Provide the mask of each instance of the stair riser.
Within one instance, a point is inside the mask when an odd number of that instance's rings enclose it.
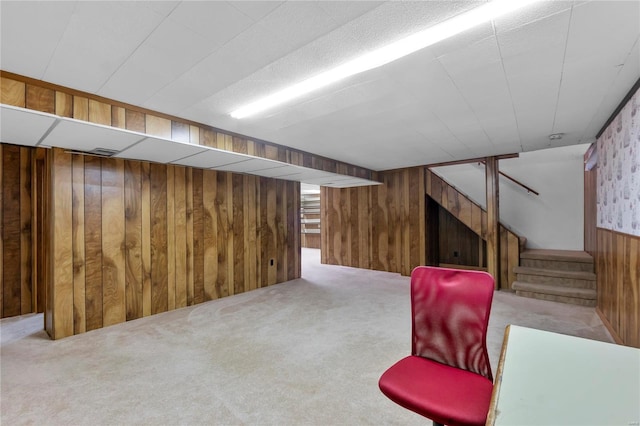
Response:
[[[596,282],[593,280],[586,280],[571,278],[556,277],[539,275],[517,273],[517,281],[554,285],[562,287],[579,288],[596,290]]]
[[[531,259],[521,258],[520,262],[520,266],[527,267],[545,269],[568,271],[594,272],[594,268],[593,263],[573,262],[550,260]]]
[[[542,300],[559,302],[583,306],[594,307],[596,306],[596,299],[586,299],[563,296],[539,293],[517,290],[516,295]]]

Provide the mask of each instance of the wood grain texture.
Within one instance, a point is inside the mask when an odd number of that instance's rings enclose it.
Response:
[[[66,154],[63,150],[54,148],[52,151],[53,163],[51,179],[52,201],[52,224],[51,247],[52,251],[51,278],[47,291],[52,293],[53,299],[53,339],[74,335],[73,300],[73,253],[72,230],[72,158],[70,154]]]
[[[125,233],[124,171],[124,159],[102,159],[102,264],[103,284],[102,288],[103,294],[103,327],[126,321],[126,308],[125,293],[126,289]]]
[[[64,117],[73,118],[73,96],[64,92],[56,91],[55,96],[55,114]]]
[[[20,185],[20,147],[6,144],[3,148],[2,204],[3,216],[2,229],[3,251],[3,289],[3,317],[9,317],[21,314],[21,233],[20,198],[21,194]]]
[[[499,218],[499,181],[498,160],[494,157],[487,157],[485,162],[487,209],[487,233],[486,237],[487,247],[487,271],[494,277],[496,288],[499,288],[501,275],[500,262],[500,241]]]
[[[89,105],[88,98],[79,96],[73,96],[73,118],[78,120],[89,121]]]
[[[222,296],[220,285],[218,285],[219,274],[218,267],[221,262],[223,269],[226,265],[226,250],[219,250],[227,235],[227,231],[223,224],[220,223],[218,215],[221,214],[218,203],[224,203],[224,198],[218,196],[218,191],[226,191],[224,187],[218,187],[217,172],[209,170],[204,170],[203,175],[204,182],[202,190],[203,250],[202,254],[204,257],[203,261],[204,297],[205,301],[212,300]],[[219,231],[219,225],[223,225],[221,229]]]
[[[245,188],[244,181],[244,176],[239,174],[232,174],[232,224],[233,246],[233,256],[230,262],[233,268],[233,281],[230,285],[230,294],[236,294],[245,292],[245,269],[247,265],[245,265],[245,252],[247,248],[245,245],[245,230],[248,224],[245,222],[244,193]]]
[[[55,92],[54,90],[38,86],[27,84],[26,89],[26,108],[48,113],[55,114]]]
[[[175,269],[176,247],[175,246],[176,233],[175,226],[175,166],[167,165],[167,198],[166,208],[167,220],[167,227],[166,231],[167,241],[167,288],[168,306],[167,310],[175,310],[175,294],[176,290],[175,285],[176,278]]]
[[[185,168],[185,182],[186,220],[185,224],[186,228],[186,302],[187,306],[194,304],[194,231],[193,178],[193,169],[189,168]]]
[[[205,250],[204,231],[204,215],[203,192],[203,170],[199,169],[192,169],[192,186],[193,198],[192,202],[193,208],[193,265],[193,303],[197,304],[205,301],[204,288],[204,254]]]
[[[85,307],[86,301],[86,282],[85,265],[86,261],[85,250],[85,178],[84,156],[73,156],[72,161],[72,214],[73,266],[73,276],[74,334],[82,333],[86,331],[86,311]]]
[[[145,124],[146,128],[145,132],[148,134],[168,139],[171,139],[171,120],[147,114],[145,117]]]
[[[124,129],[126,128],[126,112],[125,108],[117,106],[113,106],[111,109],[111,126]]]
[[[0,103],[24,108],[26,105],[26,86],[24,82],[4,77],[0,77]]]
[[[150,202],[151,224],[150,246],[151,248],[151,315],[168,311],[168,283],[167,232],[167,174],[166,170],[167,166],[163,164],[150,164]]]
[[[109,126],[111,126],[112,122],[112,116],[111,105],[106,103],[100,102],[93,99],[89,99],[88,106],[89,121],[93,123]]]
[[[151,315],[152,296],[151,269],[152,266],[151,261],[151,195],[150,169],[150,164],[146,162],[141,162],[141,199],[140,203],[141,213],[141,235],[142,239],[141,243],[142,261],[142,308],[143,316],[147,316]]]
[[[210,171],[207,181],[207,185],[214,185],[215,179],[215,201],[213,205],[214,211],[211,212],[211,229],[213,229],[215,219],[216,234],[208,238],[205,235],[205,240],[210,242],[204,246],[212,245],[216,245],[217,271],[214,294],[218,297],[229,295],[229,283],[233,281],[230,275],[233,271],[229,266],[230,258],[233,255],[229,253],[229,245],[233,248],[233,241],[229,243],[229,239],[233,237],[232,228],[230,233],[229,204],[229,197],[230,193],[227,182],[231,180],[231,175],[226,173],[221,173]],[[205,205],[205,216],[207,210]],[[216,239],[215,243],[212,239]]]
[[[179,308],[187,306],[187,260],[188,256],[187,235],[187,196],[185,178],[185,167],[175,167],[174,172],[174,184],[175,188],[174,193],[175,200],[174,209],[174,219],[175,271],[175,308]]]
[[[84,181],[85,185],[84,204],[84,235],[86,261],[85,262],[85,307],[86,331],[103,327],[103,296],[102,287],[103,283],[102,264],[102,184],[101,158],[88,156],[84,160]]]
[[[143,272],[142,249],[142,183],[141,162],[127,161],[125,165],[124,192],[125,248],[125,275],[126,321],[143,317]]]
[[[32,260],[32,221],[31,178],[32,174],[31,165],[31,148],[20,147],[20,161],[19,165],[20,169],[20,267],[21,271],[20,275],[21,295],[21,314],[26,314],[34,312],[34,301],[32,295],[33,290],[32,271],[33,267]]]
[[[131,109],[125,109],[125,129],[145,133],[146,131],[145,115],[137,111],[129,110]]]
[[[599,228],[596,229],[597,249],[595,259],[597,282],[597,306],[608,321],[615,338],[626,345],[640,348],[640,238],[633,236]]]
[[[597,167],[584,172],[584,251],[585,251],[595,257],[595,254],[597,250],[597,239],[596,235],[597,221]]]

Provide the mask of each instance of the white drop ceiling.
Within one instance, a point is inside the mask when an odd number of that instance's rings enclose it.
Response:
[[[363,53],[478,6],[480,1],[232,1],[228,2],[160,1],[117,2],[1,1],[1,69],[73,88],[368,168],[378,170],[520,152],[593,141],[599,129],[640,76],[640,1],[542,1],[514,14],[480,26],[377,69],[358,75],[254,117],[238,120],[228,114],[244,104],[337,65]],[[186,164],[188,160],[173,159],[150,139],[128,149],[135,157]],[[303,171],[284,165],[285,170],[264,168],[287,177]],[[210,164],[204,151],[191,157],[194,164]],[[564,139],[552,144],[547,135],[564,132]],[[239,171],[261,165],[250,163],[235,167]],[[332,177],[319,176],[316,183]]]

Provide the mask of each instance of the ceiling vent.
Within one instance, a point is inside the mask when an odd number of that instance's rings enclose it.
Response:
[[[114,149],[104,148],[95,148],[90,151],[84,152],[82,153],[85,154],[96,155],[100,157],[111,157],[115,155],[119,152]]]

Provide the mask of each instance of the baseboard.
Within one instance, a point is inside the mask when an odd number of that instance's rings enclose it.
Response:
[[[597,307],[596,312],[602,321],[605,327],[609,333],[612,338],[617,344],[624,345],[623,341],[613,327],[602,311]]]

